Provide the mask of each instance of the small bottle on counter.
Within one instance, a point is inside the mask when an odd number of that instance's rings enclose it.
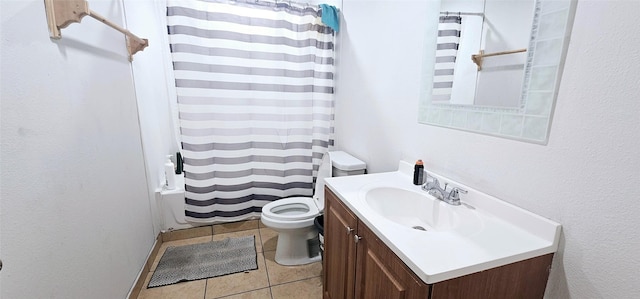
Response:
[[[424,168],[423,161],[421,160],[417,160],[414,167],[413,182],[414,185],[422,185],[424,182]]]
[[[166,189],[168,190],[172,190],[176,188],[175,173],[175,167],[171,160],[171,155],[167,155],[167,159],[164,166],[165,173],[165,177]]]

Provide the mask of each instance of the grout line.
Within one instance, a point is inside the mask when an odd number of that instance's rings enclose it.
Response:
[[[269,286],[271,287],[276,286],[280,286],[292,283],[300,282],[303,281],[313,279],[320,277],[321,279],[321,275],[319,276],[314,276],[300,279],[286,282],[278,284],[272,285]]]
[[[222,297],[216,297],[216,299],[221,299],[228,298],[233,296],[237,296],[243,294],[249,293],[260,290],[267,289],[271,289],[268,287],[262,287],[264,288],[259,288],[250,290],[237,293],[226,295]]]
[[[206,299],[206,295],[208,280],[210,279],[206,278],[205,277],[205,281],[204,290],[203,299]]]
[[[263,261],[265,266],[265,272],[267,276],[268,285],[269,287],[269,291],[271,299],[275,299],[273,297],[273,293],[271,287],[271,283],[269,275],[268,267],[266,261],[266,257],[265,253],[264,242],[262,242],[262,237],[261,233],[260,224],[258,230],[258,236],[259,234],[261,244]]]
[[[271,285],[271,283],[269,275],[268,267],[267,267],[265,251],[264,247],[264,243],[262,243],[262,238],[260,230],[258,230],[258,233],[260,237],[262,248],[262,255],[265,267],[265,271],[267,275],[267,277],[269,288]]]

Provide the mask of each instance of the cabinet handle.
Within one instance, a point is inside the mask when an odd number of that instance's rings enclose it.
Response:
[[[354,234],[354,239],[355,243],[357,243],[363,238],[361,237],[356,234],[355,236]]]
[[[354,229],[349,227],[348,225],[346,228],[346,234],[349,235],[352,231],[353,233]]]

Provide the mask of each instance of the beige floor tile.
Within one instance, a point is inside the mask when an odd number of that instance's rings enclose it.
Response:
[[[269,281],[272,286],[280,284],[299,280],[307,278],[318,277],[321,275],[322,266],[320,262],[315,262],[307,265],[291,266],[283,266],[276,263],[274,259],[275,255],[275,251],[265,251],[264,254],[266,261],[267,270],[269,277]]]
[[[279,233],[274,230],[269,228],[260,228],[260,232],[262,243],[263,251],[272,251],[276,250],[276,249],[278,234]]]
[[[202,226],[193,228],[178,230],[166,232],[162,234],[163,242],[181,240],[200,237],[208,236],[212,235],[213,229],[212,231],[212,226]]]
[[[168,247],[173,246],[178,246],[195,244],[208,242],[212,241],[212,236],[208,236],[204,237],[200,237],[188,239],[165,242],[162,244],[153,264],[151,267],[150,271],[155,271],[156,268],[162,256]]]
[[[320,277],[315,277],[309,279],[283,284],[271,287],[272,297],[274,299],[296,299],[300,298],[311,299],[322,299],[322,282]]]
[[[269,288],[265,288],[257,290],[256,290],[244,293],[223,297],[225,299],[271,299],[271,293]]]
[[[253,290],[264,288],[269,286],[269,281],[267,275],[267,271],[264,257],[262,253],[257,254],[258,269],[250,271],[211,278],[207,279],[206,294],[206,299],[217,298],[230,295],[237,294]]]
[[[217,234],[213,236],[213,241],[222,240],[228,238],[242,237],[254,235],[255,239],[256,252],[261,252],[263,251],[262,247],[260,234],[258,229],[254,229],[252,230],[248,230],[236,232],[227,233],[221,234]]]
[[[219,234],[246,230],[257,229],[259,228],[258,225],[259,220],[246,220],[248,221],[230,222],[232,223],[217,224],[213,226],[213,234]]]
[[[151,288],[147,288],[148,284],[153,272],[150,272],[147,276],[142,290],[137,298],[140,299],[156,299],[160,298],[165,299],[200,299],[204,298],[206,281],[205,279],[185,282],[159,287]]]

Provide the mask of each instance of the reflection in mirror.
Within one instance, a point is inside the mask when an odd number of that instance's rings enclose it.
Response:
[[[487,56],[490,53],[509,53],[483,58],[482,67],[478,74],[478,81],[474,105],[480,105],[504,107],[518,107],[520,103],[526,59],[526,52],[516,52],[520,50],[526,51],[530,39],[531,25],[533,20],[534,0],[518,1],[485,0],[485,23],[481,48]]]
[[[546,145],[554,103],[558,88],[575,9],[576,0],[522,0],[514,1],[492,0],[479,1],[465,0],[442,0],[440,16],[437,26],[427,32],[425,50],[433,56],[424,58],[423,86],[419,117],[421,123],[471,131],[537,143]]]
[[[521,100],[527,49],[530,38],[534,9],[534,0],[511,1],[493,0],[478,1],[474,0],[442,0],[439,20],[433,92],[433,103],[503,107],[518,108],[521,104]]]

